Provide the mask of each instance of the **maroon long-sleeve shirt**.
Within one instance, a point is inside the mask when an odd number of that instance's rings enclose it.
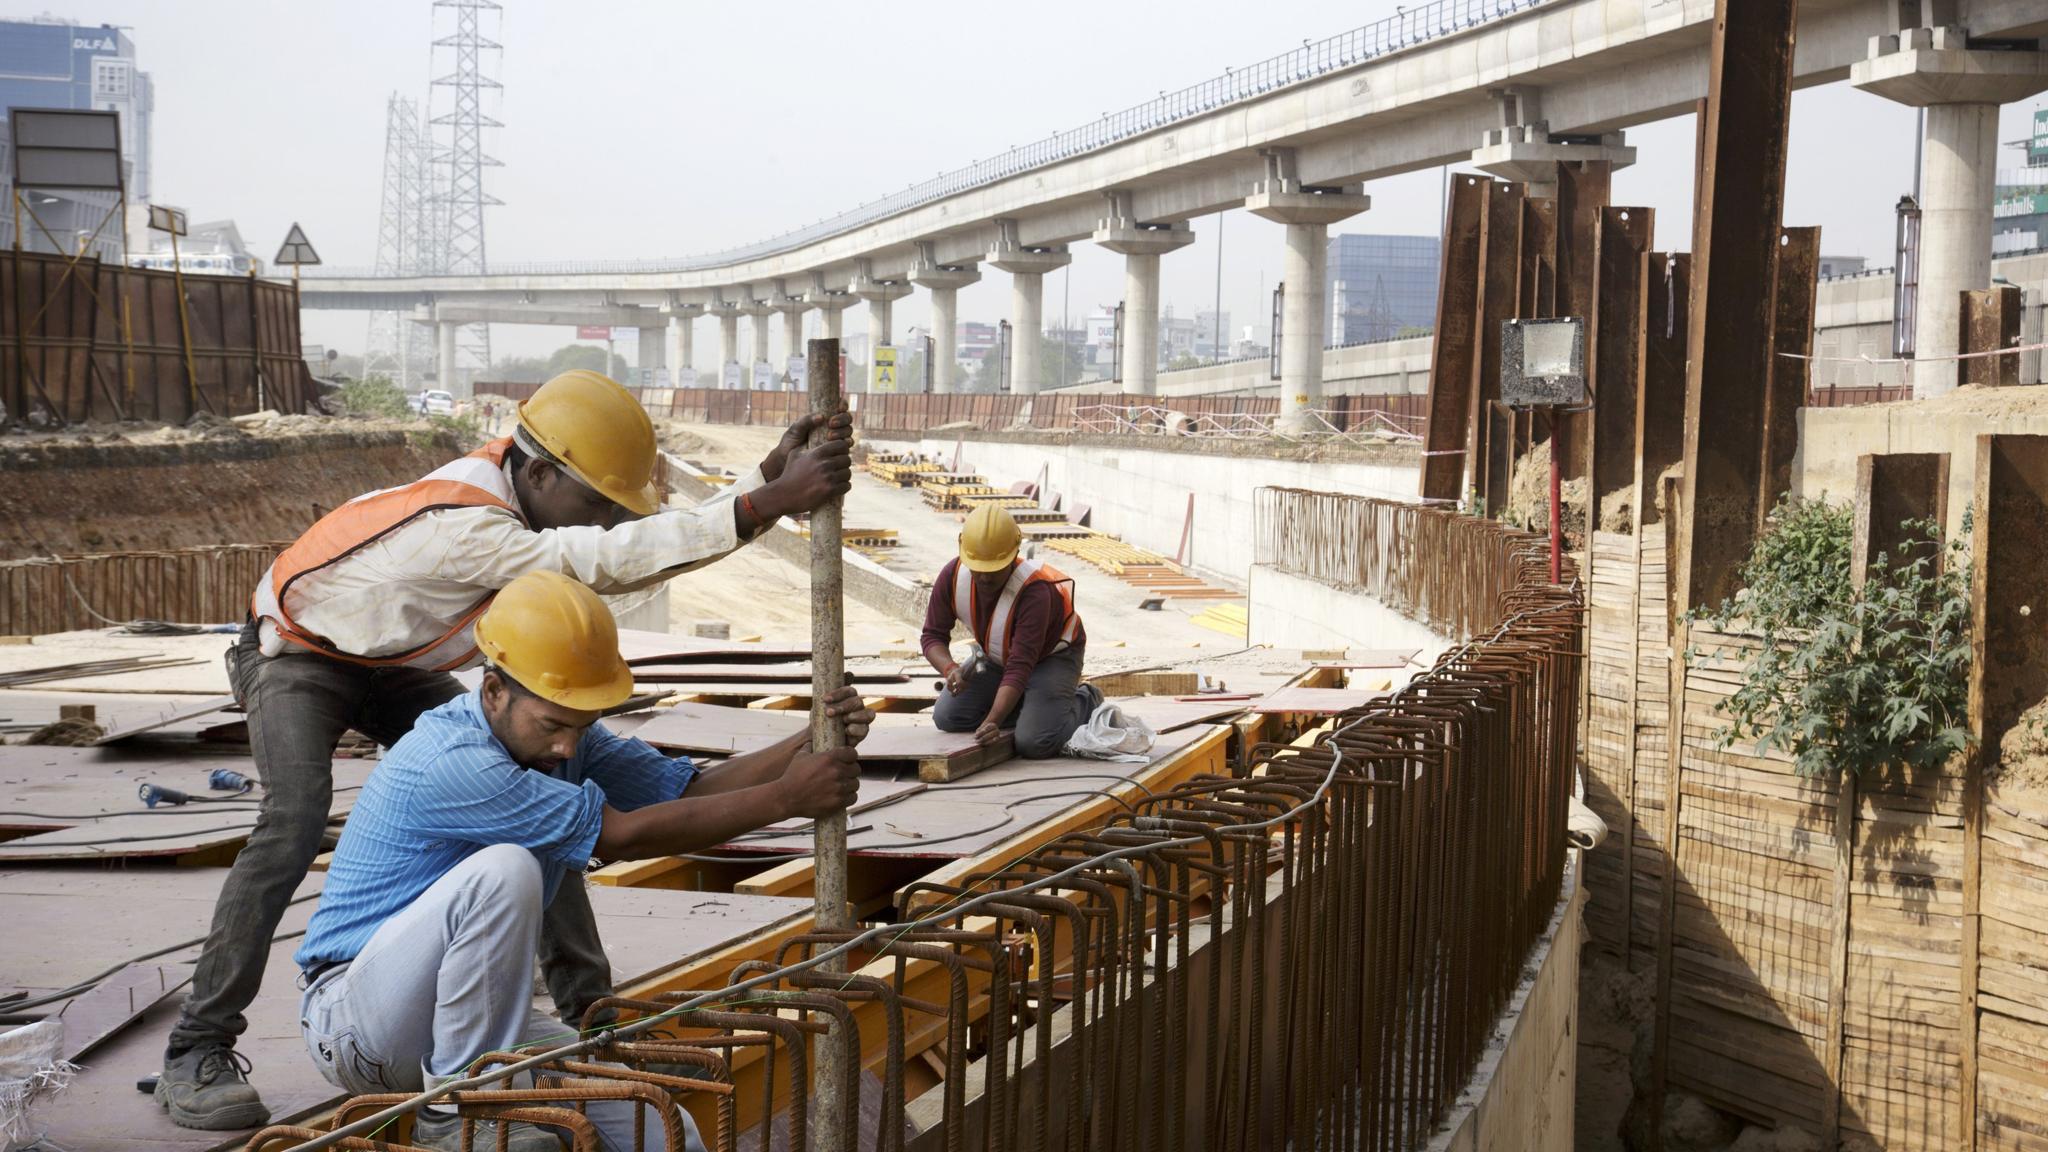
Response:
[[[1001,683],[1022,692],[1038,662],[1057,645],[1062,622],[1059,612],[1057,591],[1048,584],[1035,580],[1019,591],[1013,611],[1015,625]],[[943,567],[934,583],[920,642],[920,650],[928,652],[933,644],[948,645],[957,619],[952,592],[954,579],[972,579],[971,574],[958,574],[959,561],[955,558]],[[969,629],[977,638],[987,634],[997,598],[990,597],[975,605],[978,619],[969,623]],[[1085,630],[1077,626],[1072,646],[1078,656],[1085,645]]]

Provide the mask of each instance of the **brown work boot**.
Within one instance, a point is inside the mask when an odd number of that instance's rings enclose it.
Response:
[[[267,1124],[271,1114],[247,1079],[251,1064],[228,1044],[203,1044],[168,1056],[153,1095],[175,1124],[187,1128],[212,1131],[251,1129]]]

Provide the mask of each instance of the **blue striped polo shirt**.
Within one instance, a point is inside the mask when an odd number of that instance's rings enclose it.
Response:
[[[355,958],[385,921],[409,905],[462,860],[488,846],[510,844],[528,848],[543,864],[544,900],[551,900],[568,870],[585,870],[595,849],[605,805],[625,811],[680,797],[698,772],[689,758],[671,758],[639,740],[622,738],[596,723],[583,734],[575,754],[551,774],[521,767],[491,732],[475,691],[425,713],[374,769],[346,821],[313,918],[294,959],[302,968]]]

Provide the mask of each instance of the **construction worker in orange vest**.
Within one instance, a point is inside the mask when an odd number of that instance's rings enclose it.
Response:
[[[330,810],[333,749],[350,728],[389,748],[425,713],[464,693],[450,672],[481,663],[473,628],[500,589],[532,571],[562,573],[605,595],[640,590],[723,556],[761,533],[781,516],[815,509],[850,487],[850,417],[831,416],[823,445],[803,448],[820,418],[799,419],[753,473],[710,502],[692,509],[660,510],[653,484],[658,449],[651,420],[634,396],[601,373],[579,370],[556,376],[520,405],[515,432],[410,484],[366,494],[328,513],[278,557],[257,587],[240,639],[227,654],[231,687],[247,713],[253,757],[265,788],[256,826],[230,869],[154,1094],[174,1122],[191,1129],[230,1130],[262,1125],[269,1115],[233,1046],[260,984],[278,922],[322,845]],[[541,963],[557,1008],[571,1021],[610,990],[610,971],[582,885],[577,882],[550,903],[541,942]]]
[[[1073,733],[1103,700],[1099,690],[1081,682],[1086,635],[1074,606],[1073,581],[1042,560],[1019,560],[1022,532],[1004,507],[984,503],[969,513],[959,537],[959,557],[946,563],[935,579],[921,638],[921,651],[946,680],[933,712],[935,727],[948,732],[972,731],[983,746],[997,741],[1012,726],[1018,756],[1037,759],[1059,756]],[[954,661],[950,644],[955,622],[965,624],[976,642],[967,662]]]

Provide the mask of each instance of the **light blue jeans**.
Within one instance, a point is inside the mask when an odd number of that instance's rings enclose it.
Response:
[[[324,971],[302,996],[301,1027],[308,1049],[325,1080],[350,1093],[416,1092],[461,1076],[484,1053],[570,1038],[562,1023],[532,1007],[534,961],[543,914],[541,865],[529,850],[500,844],[480,850],[449,871],[403,911],[386,920],[352,963]],[[587,1110],[610,1152],[634,1152],[634,1103],[591,1104]],[[691,1152],[704,1152],[694,1125],[684,1112]],[[659,1138],[659,1121],[649,1116],[650,1149]]]

